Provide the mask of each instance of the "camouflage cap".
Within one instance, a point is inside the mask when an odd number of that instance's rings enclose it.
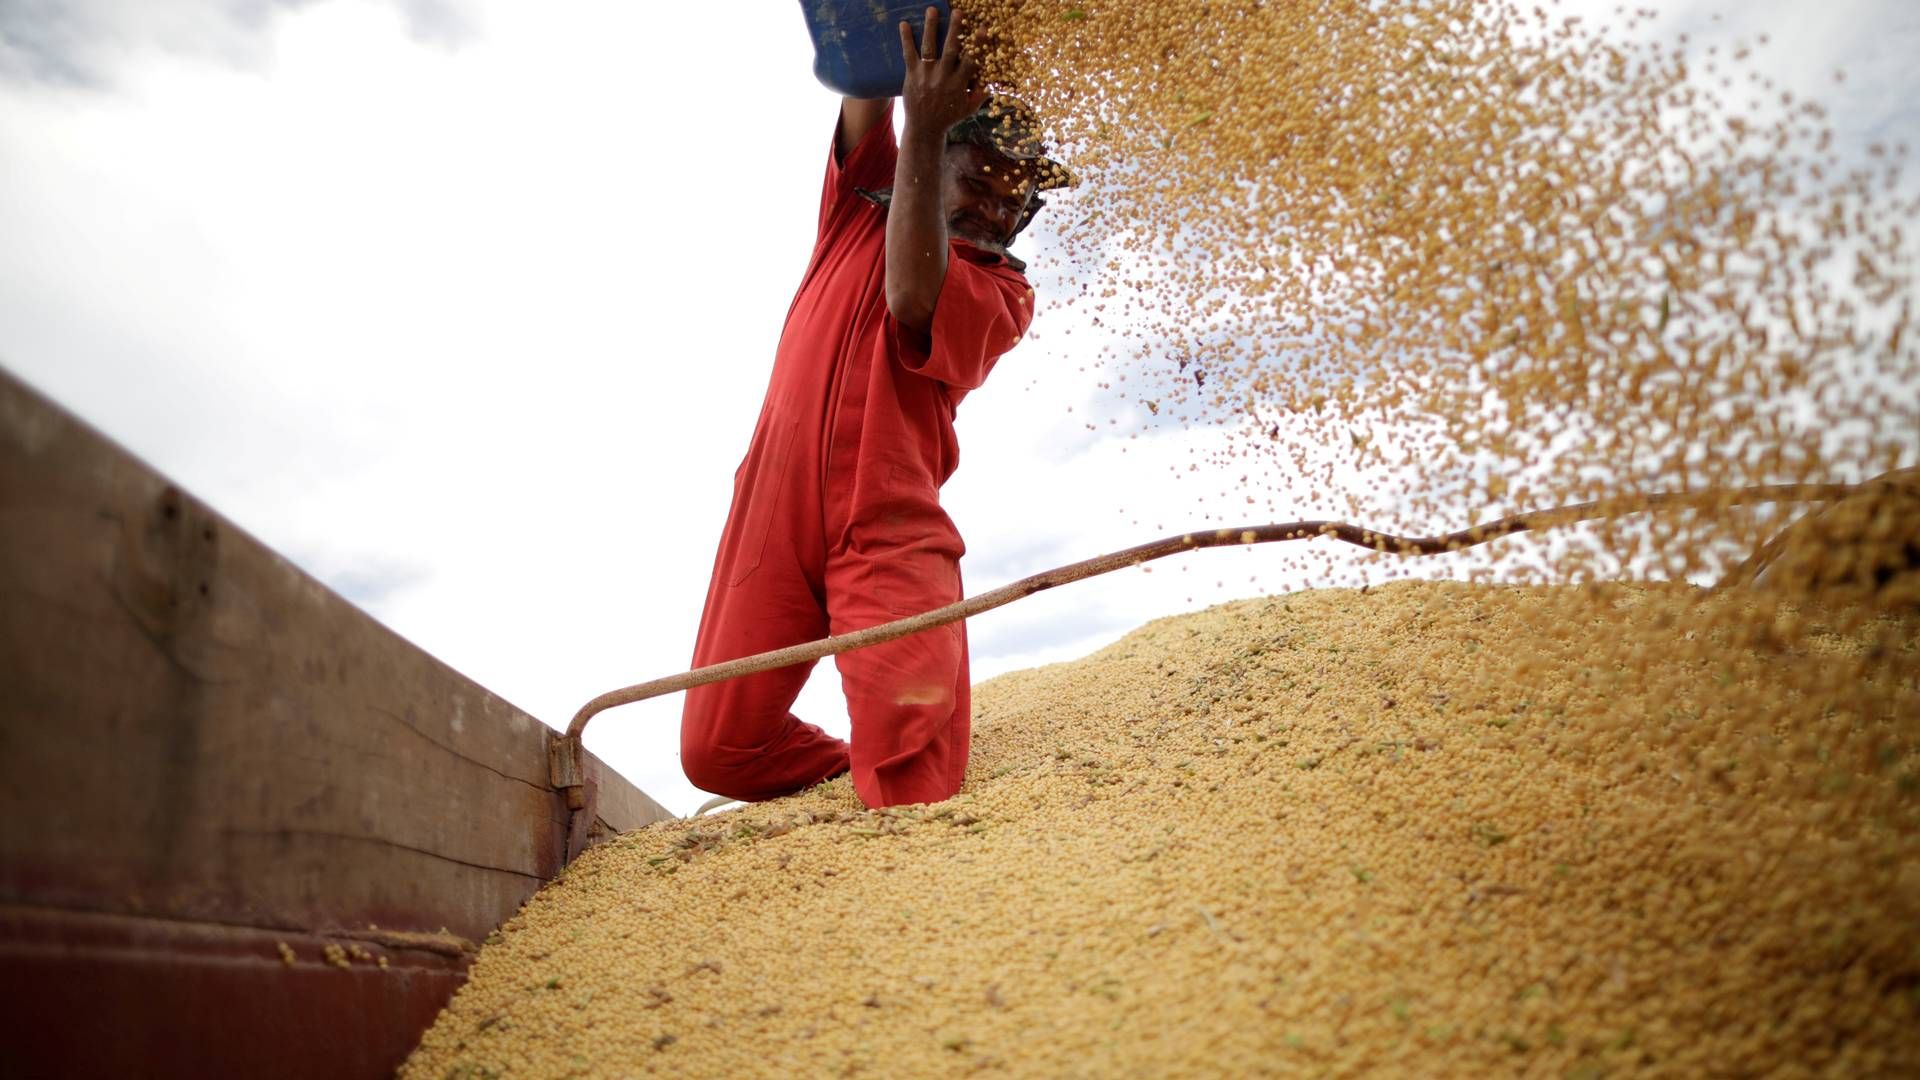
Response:
[[[1076,179],[1063,165],[1048,156],[1037,117],[1030,107],[1014,98],[990,95],[978,110],[949,129],[945,138],[948,144],[971,143],[991,149],[1009,159],[1022,162],[1038,162],[1035,190],[1042,191],[1074,185]]]

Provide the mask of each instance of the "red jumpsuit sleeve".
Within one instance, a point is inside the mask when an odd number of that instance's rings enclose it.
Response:
[[[823,237],[836,211],[847,205],[855,188],[874,190],[892,187],[897,157],[897,147],[892,124],[892,107],[890,103],[886,113],[848,154],[844,162],[837,160],[835,146],[838,136],[838,125],[836,121],[835,136],[828,149],[826,174],[819,209],[818,235]]]
[[[888,316],[897,355],[904,368],[962,390],[973,390],[983,384],[997,359],[1020,341],[1032,320],[1033,292],[1023,275],[1001,264],[976,263],[975,249],[956,243],[950,247],[948,266],[936,301],[930,333],[921,336]]]

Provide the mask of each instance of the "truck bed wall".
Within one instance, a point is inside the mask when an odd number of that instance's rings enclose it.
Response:
[[[463,978],[474,945],[562,867],[567,808],[547,780],[546,726],[396,635],[85,425],[0,369],[0,1038],[11,1075],[389,1075]],[[602,830],[630,828],[671,815],[596,760]]]

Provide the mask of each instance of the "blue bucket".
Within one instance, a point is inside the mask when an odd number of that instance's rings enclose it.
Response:
[[[882,0],[800,0],[816,52],[814,71],[821,83],[844,96],[873,99],[897,96],[904,82],[904,62],[897,26],[902,20],[911,24],[917,42],[924,27],[926,7],[939,9],[942,38],[951,15],[946,0],[917,0],[911,4]]]

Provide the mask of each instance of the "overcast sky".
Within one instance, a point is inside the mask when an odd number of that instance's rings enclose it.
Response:
[[[718,535],[789,300],[805,266],[837,99],[812,80],[810,47],[796,5],[782,0],[742,8],[594,0],[0,0],[0,361],[409,639],[553,725],[598,692],[685,668]],[[960,410],[963,465],[944,497],[968,541],[968,592],[1198,524],[1205,513],[1240,518],[1230,478],[1187,475],[1211,436],[1176,432],[1137,437],[1138,423],[1082,366],[1089,330],[1049,300],[1044,278],[1035,333]],[[1790,88],[1835,102],[1842,140],[1918,139],[1920,7],[1909,0],[1768,0],[1728,6],[1729,22],[1707,23],[1708,4],[1680,4],[1668,24],[1719,36],[1771,34],[1759,60]],[[1251,594],[1353,578],[1348,555],[1299,566],[1298,551],[1209,552],[1033,597],[971,623],[975,678],[1082,655],[1148,619]],[[686,813],[702,800],[678,771],[676,697],[615,710],[594,721],[588,745],[669,808]],[[829,660],[801,699],[800,714],[844,734],[847,722]],[[1288,518],[1334,512],[1337,500],[1290,492]],[[1046,214],[1022,245],[1047,245]]]

